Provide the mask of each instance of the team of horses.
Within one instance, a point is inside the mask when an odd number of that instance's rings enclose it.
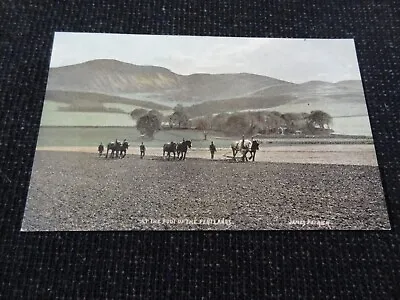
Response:
[[[129,147],[129,143],[125,140],[122,142],[121,142],[117,140],[115,142],[111,142],[107,144],[107,147],[106,158],[108,158],[109,152],[110,150],[110,157],[112,158],[116,157],[117,158],[124,158],[126,155],[127,151]]]
[[[164,144],[163,149],[163,158],[167,157],[168,161],[171,157],[171,153],[173,154],[174,158],[174,159],[178,158],[178,160],[185,160],[188,149],[192,147],[192,143],[190,140],[186,140],[179,143],[171,142],[167,144]]]
[[[232,154],[233,154],[232,158],[236,161],[237,155],[242,154],[241,158],[242,162],[251,160],[255,162],[255,156],[260,144],[257,140],[240,140],[232,143],[231,146]],[[192,142],[189,140],[184,140],[179,143],[171,142],[163,145],[163,158],[170,160],[173,153],[173,159],[185,160],[187,152],[192,146]],[[107,144],[106,158],[108,158],[110,151],[110,158],[124,158],[126,154],[129,147],[129,143],[125,140],[121,142],[117,140],[115,142],[111,142]],[[246,156],[250,153],[250,157]]]

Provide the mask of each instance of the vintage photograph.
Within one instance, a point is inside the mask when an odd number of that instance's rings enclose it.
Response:
[[[55,32],[46,91],[43,106],[41,122],[21,231],[95,231],[176,230],[389,230],[390,226],[356,52],[354,39],[294,39],[143,35]]]

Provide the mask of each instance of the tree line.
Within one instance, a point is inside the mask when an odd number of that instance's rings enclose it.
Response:
[[[170,115],[165,116],[156,110],[148,110],[140,108],[136,109],[131,112],[131,117],[137,121],[137,128],[140,133],[152,138],[157,130],[166,129],[182,129],[191,128],[203,131],[206,139],[207,131],[217,131],[222,132],[228,135],[257,134],[269,135],[274,134],[297,134],[295,133],[310,134],[325,133],[331,131],[330,126],[332,122],[332,117],[327,113],[321,110],[312,111],[309,113],[282,113],[275,111],[248,111],[229,113],[210,114],[202,117],[191,118],[182,105],[177,105]]]
[[[320,110],[316,110],[309,113],[282,113],[275,111],[250,111],[231,113],[222,113],[211,116],[204,116],[196,119],[196,123],[195,127],[200,130],[207,130],[220,131],[230,135],[239,133],[256,135],[255,134],[269,135],[274,134],[296,134],[294,133],[310,134],[325,133],[331,131],[330,126],[332,123],[332,117],[327,113]]]

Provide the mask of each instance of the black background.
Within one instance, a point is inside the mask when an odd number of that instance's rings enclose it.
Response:
[[[27,1],[0,0],[0,7],[0,283],[0,296],[4,299],[83,299],[87,298],[224,299],[400,299],[399,199],[400,179],[400,103],[399,97],[400,71],[400,9],[389,1],[359,1],[309,1],[238,1],[234,0],[206,1]],[[77,232],[20,233],[30,174],[43,103],[54,31],[103,32],[124,33],[317,38],[355,38],[356,45],[379,163],[386,193],[392,231],[382,232],[362,231],[184,232]]]

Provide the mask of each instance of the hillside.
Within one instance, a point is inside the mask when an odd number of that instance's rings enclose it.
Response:
[[[284,112],[291,112],[315,110],[321,109],[335,115],[341,115],[345,113],[356,115],[367,114],[366,110],[363,89],[361,81],[351,80],[334,83],[319,81],[309,81],[301,84],[297,84],[265,76],[246,73],[224,74],[203,74],[179,75],[165,68],[156,66],[141,66],[108,59],[100,59],[74,65],[50,69],[47,91],[46,100],[69,104],[65,107],[58,107],[57,111],[72,112],[103,112],[113,114],[127,113],[135,108],[155,109],[161,111],[170,111],[176,104],[181,103],[192,117],[231,111],[267,109],[274,109]]]
[[[295,98],[288,96],[281,96],[277,95],[269,98],[259,97],[245,97],[232,99],[228,99],[215,101],[209,101],[194,105],[186,108],[186,112],[192,117],[196,117],[206,115],[226,112],[246,110],[253,109],[262,109],[271,108],[289,103],[295,100]]]
[[[307,82],[303,84],[295,84],[289,83],[261,89],[245,97],[215,101],[209,101],[193,105],[187,108],[187,112],[193,117],[215,113],[244,110],[276,108],[278,111],[281,107],[283,112],[291,112],[315,110],[321,109],[338,116],[337,110],[345,110],[341,113],[346,114],[346,108],[351,110],[355,114],[367,114],[362,86],[360,82],[354,82],[350,81],[345,83]]]
[[[208,100],[226,99],[246,96],[257,90],[279,84],[288,84],[287,82],[265,76],[244,73],[232,74],[194,74],[186,76],[176,74],[165,68],[154,66],[142,66],[124,63],[117,60],[95,60],[75,65],[56,68],[51,68],[49,72],[48,90],[70,91],[91,92],[131,98],[146,96],[146,99],[156,98],[164,101],[166,105],[175,101],[186,103],[196,103]]]
[[[114,60],[95,60],[75,65],[56,68],[51,68],[49,72],[48,89],[53,90],[77,91],[103,93],[108,94],[142,92],[151,92],[162,91],[179,87],[179,76],[164,68],[151,66],[141,66],[129,64]]]
[[[269,97],[277,95],[283,96],[284,95],[292,96],[296,98],[298,102],[304,102],[315,101],[324,97],[329,97],[337,100],[341,100],[345,99],[351,102],[365,102],[364,98],[363,89],[360,81],[350,81],[346,83],[342,82],[336,83],[330,83],[318,81],[312,81],[300,84],[289,84],[271,87],[260,90],[250,96],[265,97]]]
[[[123,104],[141,107],[149,109],[164,110],[169,110],[170,107],[152,102],[113,96],[96,93],[68,91],[61,91],[47,90],[45,100],[47,101],[60,102],[70,105],[58,110],[67,111],[96,112],[124,112],[117,108],[106,107],[105,104]]]
[[[220,100],[234,98],[246,97],[252,94],[259,89],[263,89],[278,85],[286,85],[290,83],[269,77],[245,73],[240,73],[236,74],[193,74],[182,78],[182,84],[184,84],[184,89],[187,94],[189,99],[193,99],[195,102],[213,100]]]

